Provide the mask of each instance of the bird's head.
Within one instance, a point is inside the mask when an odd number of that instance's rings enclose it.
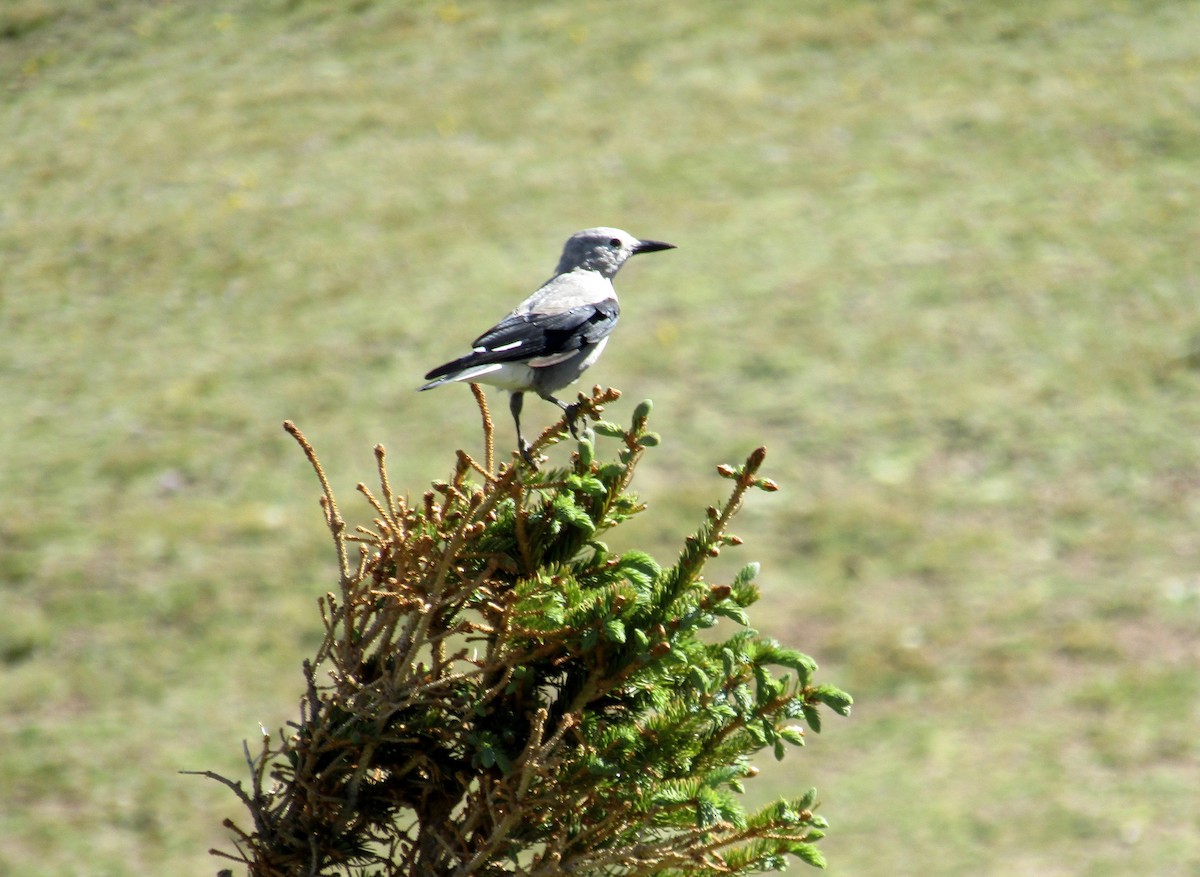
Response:
[[[556,273],[564,273],[579,269],[596,271],[609,278],[613,277],[622,265],[630,256],[641,253],[672,249],[675,245],[655,240],[641,240],[622,230],[609,227],[598,227],[584,230],[572,235],[566,243]]]

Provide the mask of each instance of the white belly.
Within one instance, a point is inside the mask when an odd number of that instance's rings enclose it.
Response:
[[[524,363],[503,363],[484,373],[474,374],[467,374],[456,380],[485,384],[512,392],[520,392],[532,389],[534,378],[534,370]]]

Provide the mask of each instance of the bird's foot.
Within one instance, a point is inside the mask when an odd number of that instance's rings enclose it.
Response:
[[[536,460],[531,452],[529,444],[522,438],[520,437],[518,447],[519,453],[523,461],[532,469],[537,470],[537,465]]]
[[[576,422],[579,412],[579,404],[568,404],[564,408],[566,424],[572,437],[578,440],[579,434],[576,426]]]

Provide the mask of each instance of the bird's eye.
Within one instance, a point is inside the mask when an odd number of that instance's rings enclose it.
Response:
[[[619,249],[622,245],[622,241],[617,238],[612,238],[609,242],[610,247],[615,249]]]

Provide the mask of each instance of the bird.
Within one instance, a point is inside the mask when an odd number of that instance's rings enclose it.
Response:
[[[612,280],[622,266],[633,255],[677,248],[672,244],[656,240],[642,240],[619,228],[599,227],[581,230],[567,239],[554,275],[506,316],[472,342],[472,352],[430,370],[420,392],[451,382],[483,383],[508,391],[520,457],[532,465],[529,448],[521,432],[520,418],[525,393],[532,392],[563,410],[571,436],[579,437],[575,425],[577,406],[555,398],[554,393],[577,380],[600,356],[621,312]]]

